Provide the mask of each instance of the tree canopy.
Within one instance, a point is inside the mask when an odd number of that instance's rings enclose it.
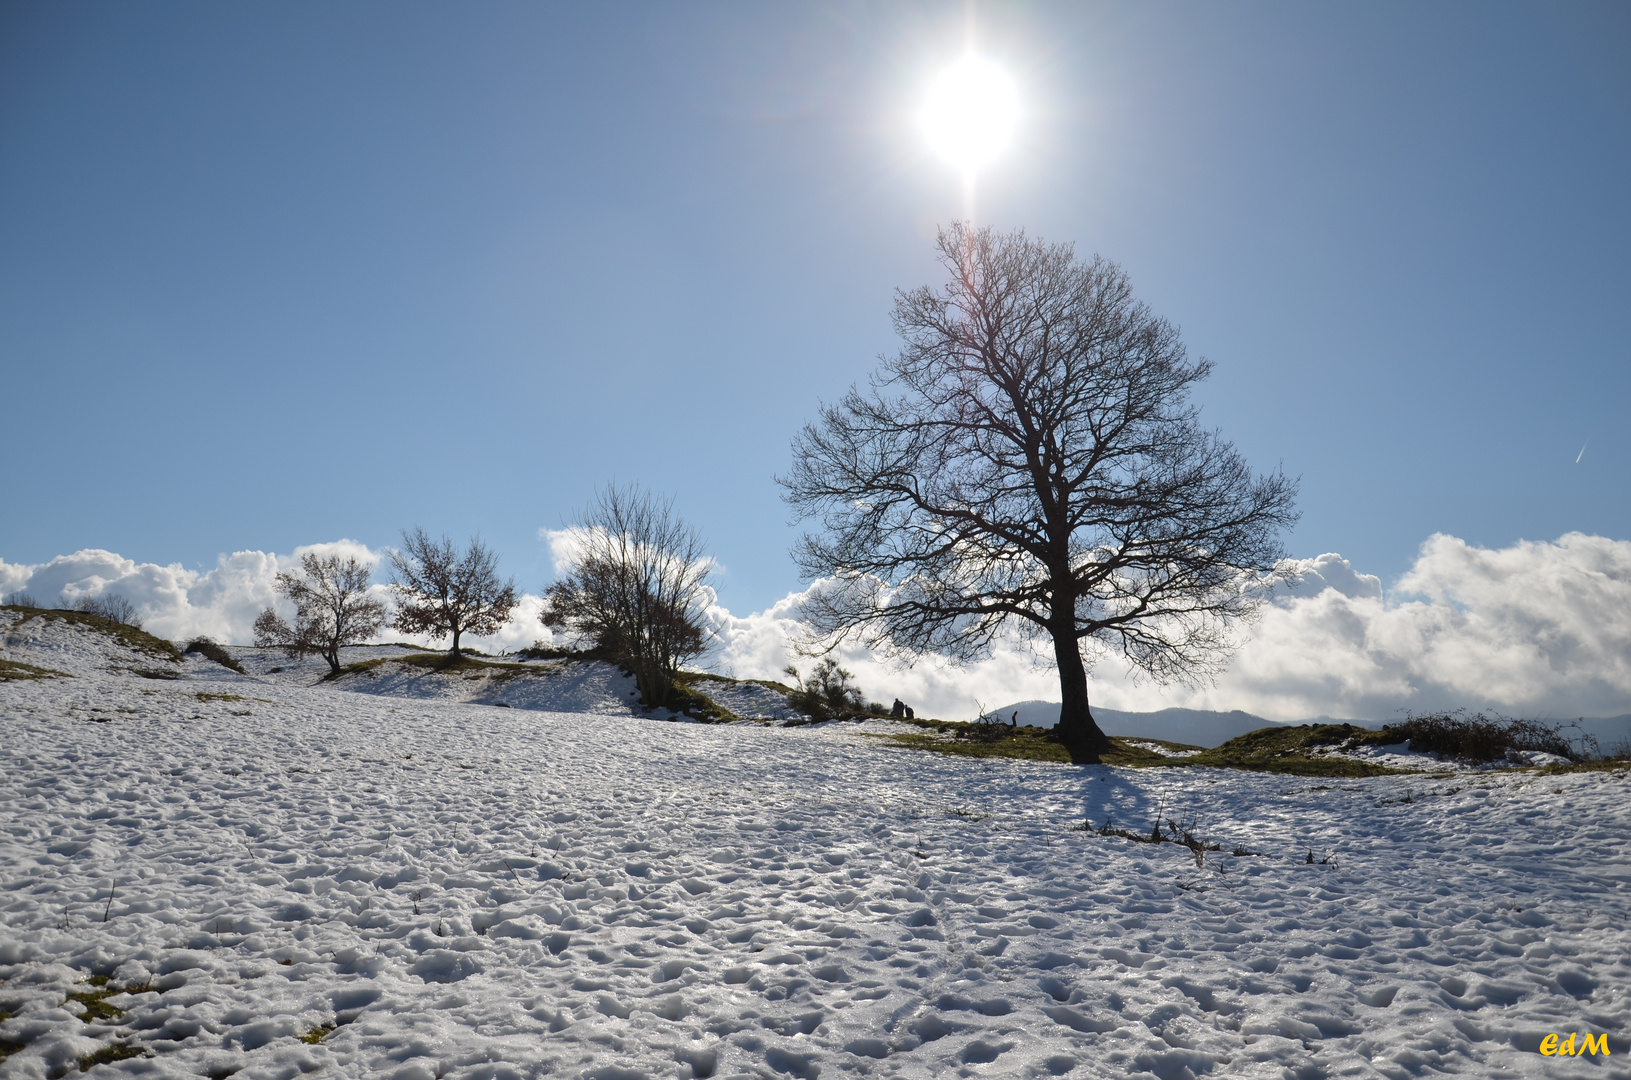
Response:
[[[451,637],[451,657],[461,656],[461,637],[465,634],[484,636],[499,632],[519,599],[513,580],[499,579],[496,556],[477,536],[462,553],[447,536],[436,542],[418,527],[403,534],[404,547],[388,555],[397,579],[391,586],[399,601],[393,626],[402,632],[428,635],[434,638]]]
[[[373,637],[385,622],[385,604],[367,594],[372,568],[353,556],[320,556],[309,551],[301,556],[301,572],[280,572],[276,578],[276,590],[296,606],[295,622],[287,623],[269,606],[257,618],[253,628],[257,645],[282,648],[289,656],[321,654],[334,674],[340,672],[339,652],[342,647],[366,642]]]

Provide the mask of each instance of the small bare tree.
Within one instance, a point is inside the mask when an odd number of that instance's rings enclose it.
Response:
[[[401,632],[438,638],[452,636],[451,658],[461,657],[460,641],[463,634],[482,636],[494,634],[505,624],[518,599],[513,579],[504,582],[497,574],[497,556],[476,537],[462,554],[446,536],[436,542],[418,527],[403,534],[404,548],[389,554],[397,580],[390,586],[400,600],[393,626]]]
[[[605,487],[579,521],[579,547],[569,573],[546,589],[542,623],[574,632],[634,674],[642,701],[649,707],[669,705],[679,666],[703,653],[710,642],[703,615],[711,593],[706,583],[712,568],[699,535],[673,513],[671,502],[657,499],[637,487]]]
[[[290,657],[317,654],[326,659],[333,674],[341,670],[339,655],[341,647],[364,643],[373,637],[385,623],[386,605],[367,594],[372,568],[352,556],[320,556],[309,552],[301,556],[301,572],[280,572],[276,578],[276,590],[296,606],[295,622],[287,623],[270,606],[262,611],[254,623],[255,642],[258,646],[282,648]]]
[[[135,604],[126,597],[115,593],[107,593],[92,597],[81,597],[71,605],[71,610],[95,615],[140,629],[142,625]],[[70,607],[65,602],[62,607]]]
[[[1115,651],[1159,680],[1214,672],[1229,644],[1228,625],[1251,614],[1266,595],[1261,586],[1284,574],[1278,533],[1294,521],[1295,482],[1279,473],[1255,475],[1232,445],[1202,426],[1189,391],[1210,372],[1207,362],[1188,359],[1177,330],[1134,299],[1125,273],[1102,259],[1078,261],[1071,247],[959,225],[941,233],[938,246],[949,284],[897,294],[893,318],[904,347],[883,362],[868,394],[853,389],[796,437],[785,497],[800,516],[819,518],[824,529],[803,539],[794,554],[807,576],[825,579],[805,606],[805,616],[827,646],[851,636],[908,659],[928,650],[960,661],[980,657],[1006,627],[1051,643],[1061,685],[1060,736],[1079,760],[1096,760],[1109,743],[1089,711],[1083,643]]]

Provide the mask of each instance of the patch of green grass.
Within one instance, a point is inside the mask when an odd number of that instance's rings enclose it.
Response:
[[[389,658],[389,662],[404,666],[445,673],[464,672],[483,669],[489,666],[486,662],[474,658],[466,654],[456,657],[448,653],[434,652],[436,653],[422,653],[401,657]]]
[[[1313,724],[1258,729],[1196,755],[1180,759],[1167,759],[1170,764],[1193,766],[1230,768],[1308,776],[1335,777],[1357,777],[1400,774],[1405,771],[1345,758],[1321,756],[1310,752],[1320,748],[1374,742],[1380,733],[1348,724]]]
[[[122,992],[118,990],[107,988],[107,977],[96,976],[85,981],[97,989],[67,994],[64,1003],[77,1002],[86,1008],[82,1018],[86,1022],[117,1022],[123,1018],[124,1012],[106,1003],[106,999]]]
[[[327,672],[322,676],[322,681],[331,681],[348,675],[361,674],[374,671],[395,658],[381,657],[345,665],[337,672]]]
[[[183,655],[173,643],[156,637],[138,628],[92,613],[66,610],[44,610],[28,608],[7,607],[6,609],[22,612],[24,617],[18,622],[19,626],[33,618],[56,620],[72,625],[84,626],[112,637],[132,649],[160,659],[180,664]]]
[[[702,676],[682,672],[676,676],[671,694],[670,708],[702,723],[729,723],[740,722],[744,719],[698,690],[696,684],[705,680]]]
[[[1339,744],[1370,732],[1350,725],[1305,725],[1295,728],[1271,728],[1249,733],[1215,748],[1207,749],[1142,737],[1134,739],[1111,737],[1109,750],[1100,756],[1101,764],[1139,768],[1172,767],[1216,767],[1310,776],[1353,777],[1394,774],[1401,771],[1343,758],[1312,755],[1313,748]],[[905,721],[925,733],[867,734],[892,745],[965,757],[986,758],[996,757],[1071,763],[1071,752],[1054,737],[1054,729],[1033,727],[1015,728],[920,719]],[[1168,756],[1149,749],[1148,743],[1171,749],[1200,752],[1181,757]]]
[[[321,1042],[323,1038],[335,1030],[335,1025],[331,1023],[317,1026],[311,1029],[300,1037],[303,1043],[315,1045]]]
[[[456,658],[445,652],[421,652],[410,655],[393,657],[381,657],[346,665],[337,673],[324,674],[324,681],[329,681],[348,675],[376,671],[386,664],[395,664],[442,674],[478,677],[485,675],[502,680],[524,675],[540,675],[549,670],[533,665],[477,659],[467,653]]]
[[[972,726],[948,722],[913,721],[915,726],[935,729],[936,734],[900,733],[863,733],[866,737],[879,739],[891,745],[973,758],[1005,758],[1070,763],[1071,756],[1067,748],[1046,736],[1047,729],[1025,727],[1006,737],[992,740],[957,738],[955,729]]]
[[[55,678],[72,678],[69,673],[0,658],[0,682],[32,680]]]
[[[1625,778],[1631,778],[1631,759],[1621,756],[1595,759],[1563,764],[1554,764],[1540,767],[1535,770],[1539,775],[1558,775],[1571,773],[1602,772],[1613,774]]]
[[[87,1071],[97,1065],[115,1062],[132,1058],[149,1056],[149,1051],[129,1044],[112,1044],[93,1053],[78,1059],[78,1065],[81,1072]]]
[[[549,646],[540,642],[533,645],[516,651],[514,655],[523,660],[610,660],[607,651],[596,648],[582,649]]]
[[[198,701],[202,702],[217,701],[235,702],[247,700],[245,697],[228,693],[216,693],[200,691],[195,694]]]

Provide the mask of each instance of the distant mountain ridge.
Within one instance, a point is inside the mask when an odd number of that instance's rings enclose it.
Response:
[[[1093,706],[1092,713],[1106,735],[1151,738],[1211,748],[1249,732],[1269,727],[1290,725],[1265,719],[1240,710],[1225,712],[1179,708],[1170,708],[1154,712],[1132,712]],[[1578,721],[1582,731],[1598,740],[1604,752],[1621,742],[1631,742],[1631,713],[1611,717],[1582,718]],[[1028,699],[989,711],[1005,721],[1017,712],[1020,725],[1053,727],[1058,721],[1059,703]],[[1381,728],[1387,721],[1330,718],[1322,716],[1292,723],[1349,723],[1366,728]],[[1549,722],[1559,722],[1567,727],[1574,720],[1563,719]]]

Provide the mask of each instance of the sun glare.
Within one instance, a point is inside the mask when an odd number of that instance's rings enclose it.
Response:
[[[994,159],[1008,146],[1018,114],[1018,97],[1013,81],[1001,68],[975,55],[966,55],[941,74],[931,86],[922,115],[923,127],[934,150],[969,177]]]

